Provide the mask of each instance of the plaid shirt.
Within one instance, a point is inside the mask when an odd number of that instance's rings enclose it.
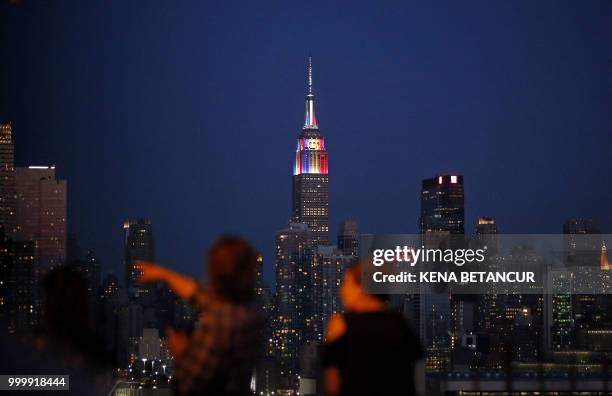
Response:
[[[248,395],[251,376],[254,368],[257,355],[260,350],[260,339],[265,319],[255,304],[240,305],[227,301],[212,293],[204,286],[200,286],[191,301],[199,311],[199,323],[189,338],[186,350],[182,355],[176,358],[174,372],[178,392],[182,394],[217,395]]]

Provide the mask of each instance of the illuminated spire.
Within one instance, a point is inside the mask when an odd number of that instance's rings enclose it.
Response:
[[[312,59],[310,56],[308,59],[307,76],[307,80],[308,86],[307,90],[306,109],[304,129],[318,129],[318,127],[315,115],[314,104],[314,96],[312,88]]]
[[[608,261],[606,245],[605,246],[605,241],[602,241],[601,255],[600,258],[600,269],[603,270],[608,270],[612,269],[612,267]]]
[[[313,57],[309,56],[308,61],[308,94],[312,94],[312,58]]]

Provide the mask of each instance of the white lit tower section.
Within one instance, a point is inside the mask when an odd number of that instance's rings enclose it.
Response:
[[[315,114],[314,101],[314,96],[312,88],[312,63],[309,57],[308,68],[308,87],[306,101],[305,123],[297,142],[295,162],[293,173],[293,208],[292,221],[298,223],[305,223],[311,232],[313,246],[329,244],[329,205],[328,154],[325,147],[324,139],[319,130]]]

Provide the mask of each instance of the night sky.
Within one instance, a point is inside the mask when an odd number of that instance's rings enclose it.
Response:
[[[69,181],[69,231],[77,236],[82,249],[93,249],[106,267],[122,275],[122,223],[125,218],[146,217],[153,221],[158,262],[201,276],[203,251],[218,233],[229,232],[247,236],[264,254],[268,281],[273,279],[274,233],[289,220],[291,197],[291,164],[304,117],[307,55],[313,56],[317,117],[330,154],[332,241],[342,218],[355,217],[364,233],[414,233],[418,229],[420,180],[441,173],[465,174],[467,231],[473,232],[475,215],[493,216],[504,233],[560,233],[566,217],[595,217],[603,232],[612,230],[612,1],[331,2],[208,2],[42,1],[0,2],[0,120],[13,122],[17,165],[56,164],[59,175]]]

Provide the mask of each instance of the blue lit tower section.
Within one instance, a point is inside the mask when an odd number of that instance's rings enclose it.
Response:
[[[312,86],[312,63],[309,57],[308,70],[308,87],[306,101],[305,123],[297,142],[295,162],[293,172],[293,209],[292,222],[307,224],[311,232],[313,245],[329,245],[329,210],[328,167],[328,154],[325,148],[324,139],[319,130],[315,114],[314,97]]]

